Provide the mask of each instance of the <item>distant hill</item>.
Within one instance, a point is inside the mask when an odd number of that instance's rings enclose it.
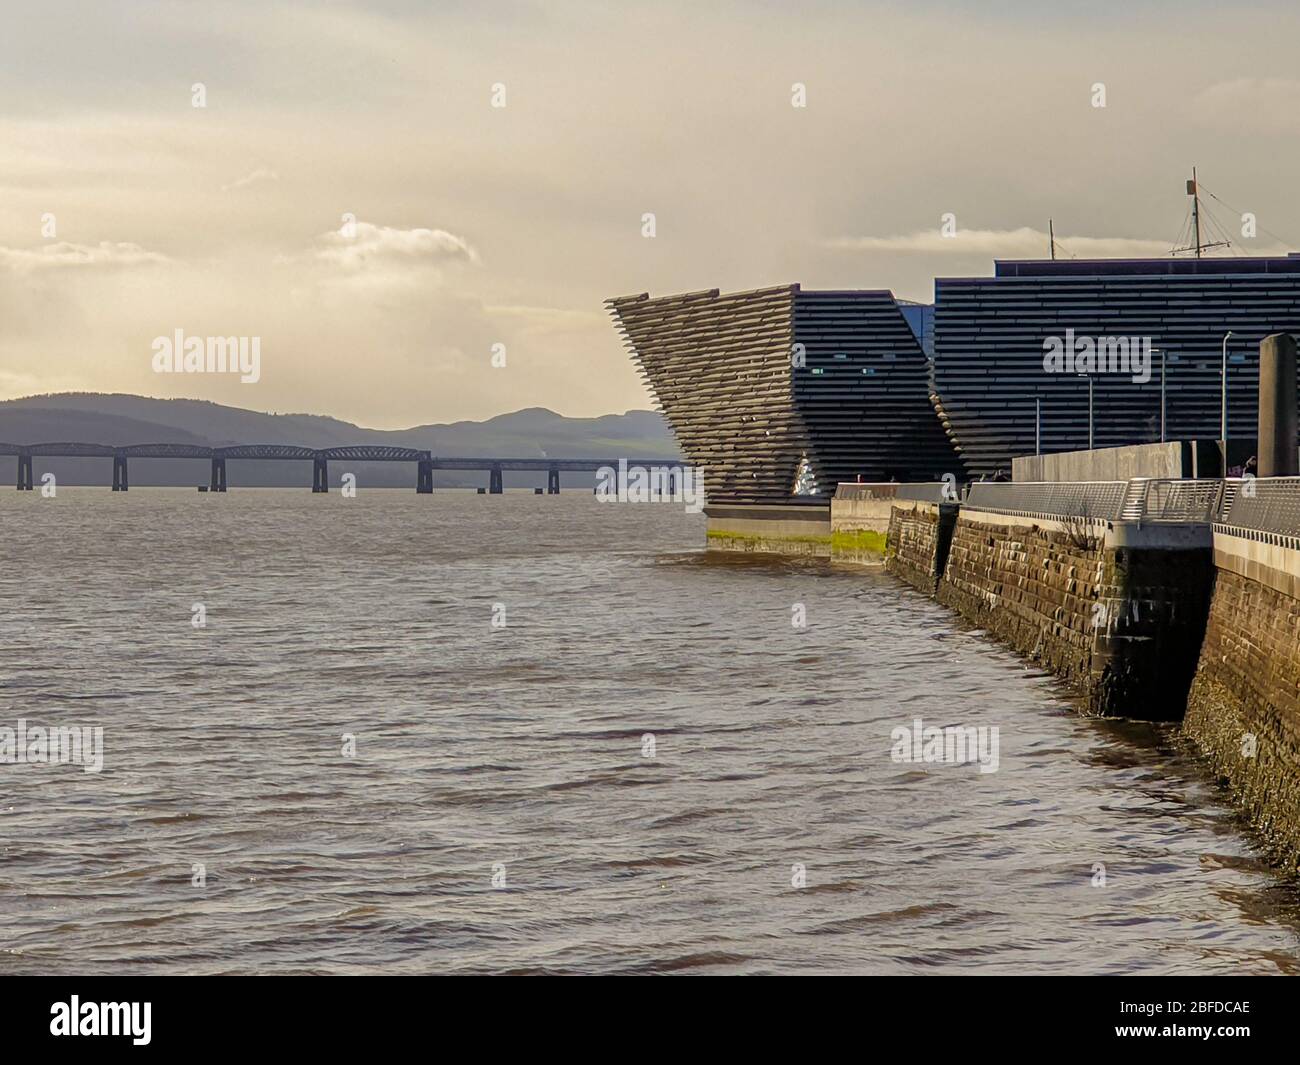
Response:
[[[142,443],[181,442],[212,446],[255,443],[296,444],[315,448],[356,444],[381,444],[431,450],[435,455],[477,457],[647,457],[675,461],[680,452],[664,419],[656,412],[637,410],[591,418],[568,418],[543,408],[529,408],[485,420],[423,425],[401,430],[370,429],[327,416],[304,414],[268,414],[199,400],[150,398],[125,394],[63,393],[34,396],[0,402],[0,440],[8,443],[83,442],[122,446]],[[207,483],[207,463],[177,459],[132,462],[132,485],[185,485]],[[311,470],[300,463],[232,462],[228,471],[230,485],[310,485]],[[66,484],[109,484],[112,463],[101,459],[46,459],[40,465]],[[356,464],[359,482],[374,486],[413,486],[415,473],[403,464]],[[485,475],[439,470],[435,482],[444,486],[485,484]],[[506,485],[522,486],[542,483],[535,474],[506,474]],[[12,482],[14,459],[0,458],[1,483]]]

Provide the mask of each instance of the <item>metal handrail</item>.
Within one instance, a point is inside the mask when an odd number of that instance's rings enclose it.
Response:
[[[968,508],[1033,517],[1081,519],[1091,522],[1134,521],[1153,523],[1210,523],[1283,537],[1300,537],[1300,477],[1246,478],[1218,479],[1136,478],[1125,481],[1066,482],[978,482],[968,485],[962,504]],[[888,483],[849,483],[838,485],[837,499],[890,499],[934,503],[951,502],[952,482]]]

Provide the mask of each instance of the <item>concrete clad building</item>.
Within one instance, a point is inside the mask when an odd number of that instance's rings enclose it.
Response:
[[[929,368],[920,341],[898,303],[888,291],[805,292],[795,284],[725,295],[713,290],[652,299],[646,294],[611,299],[606,303],[689,462],[704,467],[707,500],[711,506],[806,506],[826,509],[839,481],[931,480],[962,472],[929,402]]]
[[[976,477],[1009,467],[1014,456],[1035,454],[1036,399],[1041,403],[1041,452],[1046,453],[1089,449],[1089,381],[1066,366],[1056,373],[1044,370],[1045,341],[1072,338],[1077,359],[1088,341],[1103,345],[1118,338],[1153,348],[1146,366],[1130,357],[1126,368],[1091,370],[1094,444],[1097,448],[1161,441],[1161,360],[1166,371],[1165,440],[1216,440],[1220,434],[1222,351],[1228,331],[1228,440],[1254,440],[1257,427],[1259,342],[1269,333],[1300,333],[1300,255],[1277,258],[1176,258],[1129,260],[997,261],[993,277],[936,279],[934,373],[945,425],[968,468]]]
[[[725,295],[713,290],[652,299],[646,294],[610,299],[606,304],[689,461],[704,468],[711,518],[719,507],[823,508],[796,520],[826,522],[837,482],[992,477],[1017,457],[1176,441],[1219,440],[1225,343],[1229,466],[1245,460],[1257,435],[1259,342],[1268,334],[1300,334],[1300,254],[1282,257],[998,261],[991,277],[936,279],[934,307],[897,300],[889,291],[804,291],[796,284]],[[1201,476],[1223,472],[1200,465]]]

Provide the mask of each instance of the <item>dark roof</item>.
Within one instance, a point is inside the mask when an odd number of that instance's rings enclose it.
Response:
[[[1143,258],[1119,259],[995,260],[995,277],[1109,276],[1158,275],[1286,274],[1300,273],[1300,255],[1293,253],[1283,257],[1271,257]]]

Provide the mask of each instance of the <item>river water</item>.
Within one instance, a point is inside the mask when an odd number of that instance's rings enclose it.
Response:
[[[788,972],[793,973],[1293,973],[1300,965],[1300,894],[1265,867],[1237,817],[1170,728],[1079,719],[1048,678],[878,570],[703,553],[703,518],[671,504],[602,504],[588,494],[480,496],[467,492],[362,491],[355,499],[268,488],[205,496],[191,490],[60,488],[57,496],[0,491],[0,725],[102,727],[103,770],[68,764],[0,764],[0,973]],[[914,722],[998,729],[998,767],[895,761],[890,731]]]

